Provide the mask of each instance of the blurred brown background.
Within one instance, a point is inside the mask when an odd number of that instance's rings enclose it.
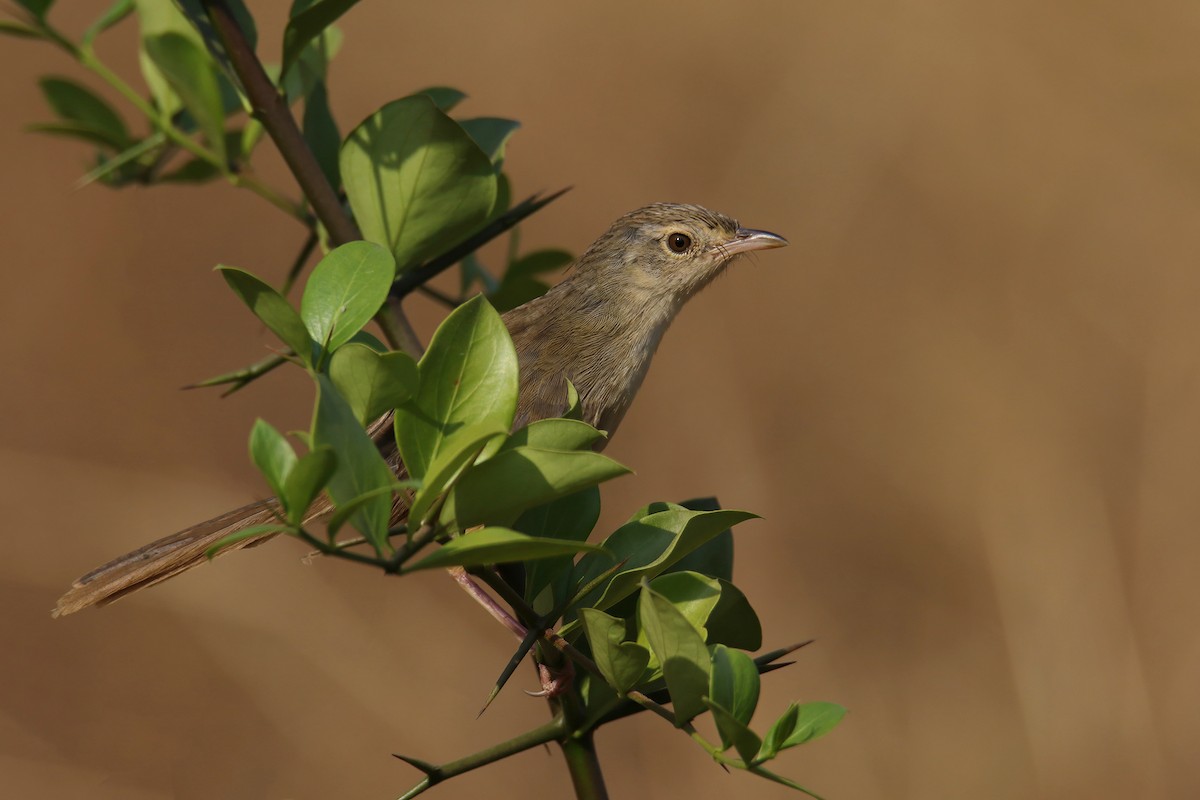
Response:
[[[461,112],[522,119],[507,162],[518,194],[573,184],[576,189],[525,226],[524,245],[582,249],[621,212],[657,199],[699,202],[790,237],[792,247],[743,262],[684,310],[610,452],[639,471],[606,490],[607,527],[646,501],[711,493],[766,517],[740,529],[738,574],[774,645],[816,636],[795,666],[766,680],[762,719],[794,699],[836,699],[853,712],[834,736],[784,756],[778,768],[831,798],[1199,797],[1200,555],[1200,269],[1200,6],[1183,2],[868,3],[364,3],[345,18],[346,48],[334,67],[334,108],[345,130],[382,103],[430,84],[452,84],[473,95]],[[478,722],[474,715],[514,643],[441,574],[391,581],[339,563],[299,564],[303,548],[285,541],[236,556],[106,610],[52,622],[48,610],[72,578],[112,555],[262,493],[243,446],[253,416],[303,426],[310,397],[302,376],[274,377],[228,400],[176,387],[259,358],[269,340],[209,269],[222,261],[280,278],[302,237],[297,227],[250,194],[229,188],[72,191],[89,155],[79,146],[22,132],[24,123],[50,118],[34,82],[43,73],[81,74],[44,45],[7,39],[1,43],[4,284],[0,297],[7,377],[0,407],[6,557],[0,563],[0,769],[7,791],[46,798],[393,798],[418,777],[388,753],[450,760],[545,719],[527,674]],[[603,730],[598,739],[614,798],[793,797],[789,791],[721,770],[658,720],[641,718]],[[568,796],[559,756],[538,750],[435,789],[434,798]],[[256,2],[265,57],[277,58],[285,2]],[[119,71],[137,80],[128,22],[101,51]],[[107,3],[72,2],[54,17],[76,35]],[[275,157],[260,160],[266,179],[297,194]],[[427,334],[441,311],[415,299],[410,311]]]

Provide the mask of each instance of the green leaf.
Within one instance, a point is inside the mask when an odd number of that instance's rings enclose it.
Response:
[[[761,625],[756,613],[745,596],[738,587],[722,579],[717,579],[720,586],[720,598],[715,609],[711,611],[706,624],[708,634],[707,641],[711,644],[718,643],[743,650],[758,650],[762,645],[762,632]]]
[[[39,39],[44,38],[41,32],[22,23],[6,19],[0,19],[0,34],[8,35],[17,38]]]
[[[100,142],[120,151],[129,146],[131,138],[121,117],[110,104],[87,88],[73,81],[59,77],[43,77],[39,83],[46,100],[57,115],[62,119],[76,124],[94,132]]]
[[[566,419],[553,418],[535,421],[513,433],[504,443],[500,450],[508,450],[526,446],[541,449],[568,451],[590,449],[597,440],[606,438],[606,434],[581,421]]]
[[[267,524],[245,528],[235,532],[221,539],[208,548],[205,552],[205,557],[211,560],[222,550],[244,540],[257,537],[267,533],[290,533],[294,530],[289,526],[274,524]]]
[[[754,660],[744,652],[718,644],[712,647],[709,697],[745,726],[751,722],[758,702],[760,690],[760,676]],[[743,756],[748,761],[753,758],[758,749],[757,745],[748,756]],[[723,737],[723,742],[727,748],[730,743]]]
[[[467,95],[459,90],[451,87],[436,86],[427,88],[414,94],[428,96],[439,110],[447,113],[460,103]]]
[[[309,364],[311,358],[312,344],[307,330],[297,311],[272,287],[250,273],[235,267],[220,265],[218,269],[229,286],[257,317],[304,361]]]
[[[221,171],[210,162],[199,158],[194,158],[188,160],[175,170],[157,177],[155,183],[202,183],[221,177]]]
[[[97,36],[120,22],[130,15],[134,11],[135,3],[131,0],[117,0],[84,32],[81,44],[85,47],[91,46]]]
[[[329,518],[327,524],[327,535],[332,540],[348,520],[352,518],[362,508],[370,503],[376,502],[378,498],[383,497],[391,498],[394,493],[418,487],[418,482],[410,480],[395,481],[389,485],[378,487],[348,501],[341,503]]]
[[[15,0],[15,2],[31,14],[35,18],[40,21],[44,21],[49,9],[53,4],[54,0]]]
[[[513,133],[521,127],[518,121],[500,118],[482,117],[459,121],[461,126],[493,163],[498,171],[503,163],[506,143]]]
[[[143,43],[145,52],[179,98],[204,135],[209,147],[223,162],[227,159],[224,131],[225,114],[217,72],[212,61],[195,41],[178,33],[169,32],[145,37]]]
[[[544,294],[549,288],[548,284],[535,278],[535,275],[560,268],[570,263],[573,259],[567,251],[550,249],[531,253],[511,263],[508,268],[498,288],[489,294],[489,298],[498,309],[509,310]]]
[[[597,546],[585,543],[548,539],[539,539],[502,528],[484,528],[453,539],[429,556],[409,567],[405,568],[403,572],[458,566],[468,567],[552,557],[587,550],[598,550]]]
[[[303,135],[331,186],[336,188],[341,185],[338,162],[341,137],[329,106],[327,89],[325,81],[318,81],[307,95],[305,101],[303,120]]]
[[[458,124],[439,110],[428,96],[417,95],[389,103],[354,129],[343,144],[340,156],[341,175],[350,204],[365,238],[387,246],[394,253],[400,274],[463,238],[488,218],[496,197],[496,180],[491,161]]]
[[[812,702],[803,704],[792,703],[774,724],[764,739],[756,761],[763,762],[772,759],[782,750],[805,743],[824,735],[833,729],[846,714],[846,709],[839,705],[826,702]]]
[[[739,756],[747,764],[751,764],[761,745],[761,739],[745,724],[736,718],[732,713],[710,698],[705,698],[706,704],[712,714],[722,742],[723,749],[734,747]]]
[[[100,131],[89,125],[71,121],[61,121],[63,122],[33,123],[26,125],[25,129],[31,132],[40,133],[85,141],[106,148],[111,148],[112,144],[105,132]]]
[[[596,598],[585,598],[584,604],[604,610],[633,593],[643,579],[650,579],[664,572],[675,563],[728,527],[757,516],[748,512],[725,510],[707,512],[673,509],[650,514],[625,524],[606,539],[603,545],[616,561],[626,561],[626,567],[615,576]],[[604,556],[584,556],[577,566],[576,586],[581,586],[609,567],[613,562]]]
[[[684,725],[707,708],[704,700],[709,690],[710,657],[703,639],[688,620],[670,601],[647,586],[643,586],[638,605],[638,620],[653,653],[660,664],[674,710],[677,727]]]
[[[818,701],[800,704],[794,727],[783,743],[781,750],[809,742],[827,734],[840,723],[847,713],[846,708],[834,703]]]
[[[622,695],[636,686],[644,673],[649,662],[650,654],[645,648],[635,643],[625,641],[626,627],[625,622],[594,609],[583,609],[579,617],[591,646],[594,661],[607,681]]]
[[[734,546],[732,530],[726,529],[673,565],[671,571],[689,570],[727,581],[732,581]],[[720,504],[714,496],[685,500],[676,507],[707,511],[720,510]],[[666,510],[667,504],[653,504],[655,511]],[[758,649],[754,647],[743,649]]]
[[[497,423],[506,430],[510,428],[515,414],[518,385],[516,353],[506,328],[498,315],[483,298],[475,297],[452,312],[439,327],[419,365],[420,383],[418,393],[405,407],[397,409],[395,417],[396,437],[403,460],[411,475],[422,479],[433,462],[444,449],[457,450],[457,437],[471,424]]]
[[[600,496],[598,487],[591,487],[525,511],[514,524],[513,528],[528,535],[577,541],[586,540],[597,522],[600,512]],[[539,560],[526,568],[525,596],[540,613],[548,612],[569,598],[571,574],[574,566],[571,558]],[[539,601],[539,596],[548,585],[555,588],[547,601]]]
[[[689,621],[701,636],[707,638],[706,624],[710,615],[719,602],[721,588],[716,580],[691,572],[662,574],[650,581],[648,585],[656,592],[672,603]]]
[[[308,44],[318,37],[334,22],[359,1],[357,0],[319,0],[309,3],[294,3],[284,34],[281,74],[286,74]]]
[[[334,473],[336,466],[336,455],[330,447],[319,447],[308,452],[298,460],[287,475],[280,497],[287,513],[289,523],[299,526],[304,523],[307,510]]]
[[[392,485],[395,477],[372,440],[358,422],[349,406],[326,375],[317,374],[318,394],[312,433],[313,448],[330,447],[336,452],[337,466],[326,488],[337,506],[349,502],[373,490]],[[392,506],[390,494],[380,494],[376,499],[360,508],[351,519],[355,527],[381,553],[390,549],[387,536]]]
[[[447,500],[442,515],[442,521],[452,521],[459,531],[480,524],[514,520],[523,511],[627,473],[629,469],[607,457],[591,451],[568,452],[520,447],[500,452],[464,474]]]
[[[498,421],[493,420],[468,425],[459,432],[454,441],[454,448],[443,448],[425,473],[422,489],[417,495],[410,512],[410,522],[417,524],[423,523],[427,514],[437,499],[449,488],[464,469],[479,456],[490,439],[506,434],[507,427]]]
[[[384,302],[395,274],[394,262],[387,250],[369,242],[355,241],[339,246],[330,252],[317,264],[309,278],[302,297],[300,315],[312,339],[331,352],[349,340],[377,313]]]
[[[259,417],[253,426],[249,441],[250,454],[253,462],[266,479],[275,495],[281,499],[285,498],[284,487],[291,472],[297,462],[296,452],[280,432],[264,420]]]
[[[563,414],[563,418],[582,421],[583,417],[582,408],[580,398],[577,390],[573,383],[568,379],[567,384],[568,400],[566,412]]]
[[[378,353],[366,344],[348,342],[334,353],[329,364],[329,374],[339,391],[348,402],[356,417],[364,426],[380,416],[406,402],[417,392],[419,379],[417,364],[406,353],[398,352]]]

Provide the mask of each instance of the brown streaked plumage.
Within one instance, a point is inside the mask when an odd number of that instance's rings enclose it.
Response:
[[[546,294],[504,314],[503,319],[513,339],[520,365],[520,389],[514,429],[534,420],[562,415],[566,409],[566,380],[570,380],[578,390],[585,421],[613,435],[640,386],[664,332],[685,302],[714,278],[740,253],[787,245],[786,240],[776,234],[740,228],[735,220],[694,205],[660,203],[641,208],[620,218],[578,258],[566,278]],[[239,508],[139,548],[79,578],[57,603],[56,616],[107,603],[178,574],[205,561],[204,551],[233,532],[275,520],[275,500],[267,500]],[[393,469],[404,470],[390,438],[391,414],[369,426]],[[329,512],[328,502],[324,497],[313,506],[313,520]],[[241,542],[225,551],[259,544],[273,536],[269,534]],[[394,521],[403,521],[408,508],[397,502]]]

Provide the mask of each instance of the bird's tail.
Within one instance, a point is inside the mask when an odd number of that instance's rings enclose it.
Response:
[[[55,617],[72,613],[91,606],[105,605],[135,591],[151,586],[181,573],[206,561],[206,551],[223,538],[246,528],[278,521],[278,502],[270,499],[243,506],[150,543],[117,558],[77,579],[59,600],[53,613]],[[236,542],[224,549],[222,553],[259,544],[275,535],[270,532]]]

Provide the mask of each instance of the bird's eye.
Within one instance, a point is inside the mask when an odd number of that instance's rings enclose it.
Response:
[[[670,250],[676,253],[684,253],[691,247],[692,239],[687,234],[677,232],[669,235],[667,239],[667,243]]]

